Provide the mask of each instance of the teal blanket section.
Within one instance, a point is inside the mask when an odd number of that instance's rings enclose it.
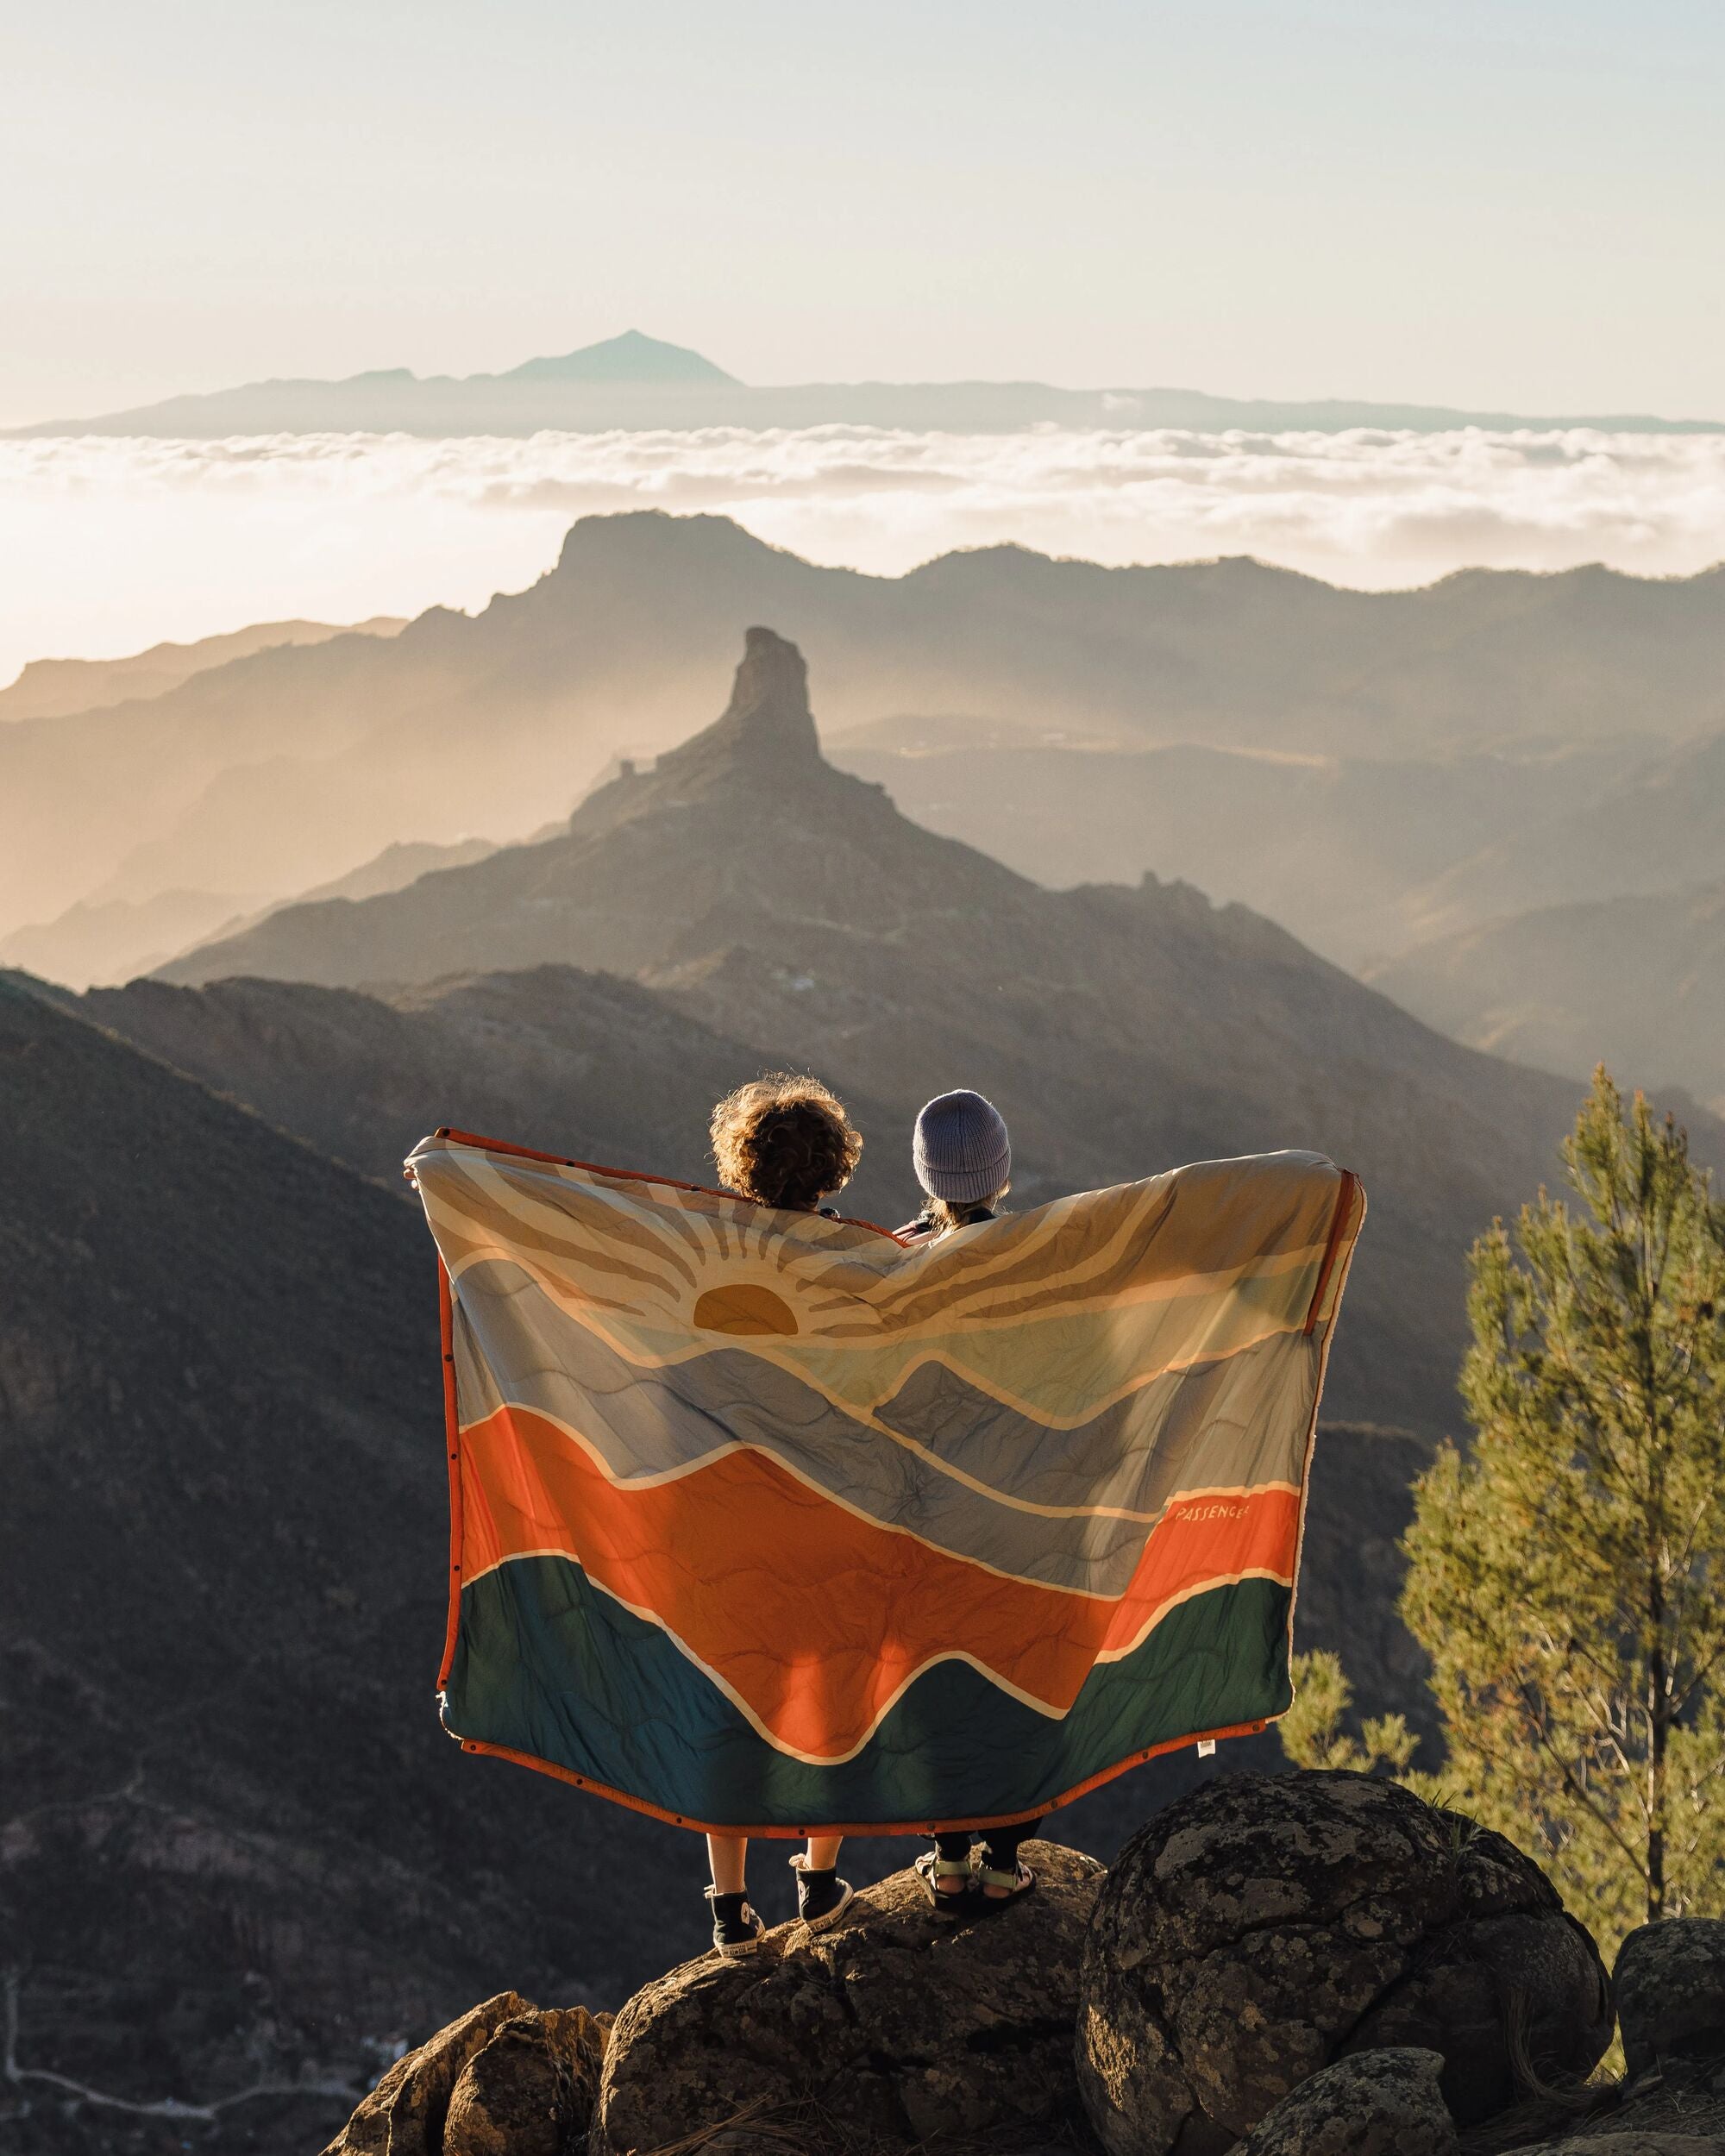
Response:
[[[1288,1668],[1289,1588],[1264,1579],[1215,1587],[1170,1610],[1132,1655],[1095,1666],[1070,1712],[1057,1719],[1029,1707],[962,1660],[940,1661],[914,1678],[853,1758],[821,1764],[789,1756],[761,1735],[737,1706],[663,1632],[593,1587],[578,1564],[556,1555],[511,1559],[462,1590],[458,1643],[447,1687],[445,1720],[452,1733],[560,1767],[681,1821],[743,1830],[897,1826],[1035,1814],[1080,1785],[1164,1742],[1279,1715],[1291,1702]]]

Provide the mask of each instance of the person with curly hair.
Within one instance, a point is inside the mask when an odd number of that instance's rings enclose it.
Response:
[[[820,1200],[844,1188],[855,1172],[864,1143],[834,1094],[817,1079],[789,1073],[770,1073],[739,1087],[716,1104],[710,1123],[712,1152],[724,1188],[766,1205],[806,1213],[822,1209]]]
[[[709,1129],[721,1183],[730,1192],[762,1205],[800,1213],[831,1212],[821,1203],[849,1182],[862,1150],[862,1140],[831,1091],[812,1077],[775,1072],[743,1086],[717,1103]],[[712,1909],[714,1948],[723,1958],[737,1958],[753,1952],[766,1927],[746,1897],[747,1836],[709,1834],[707,1842],[713,1884],[706,1891]],[[811,1933],[823,1931],[839,1921],[854,1893],[836,1871],[841,1836],[810,1836],[806,1850],[789,1859],[797,1877],[799,1916]]]

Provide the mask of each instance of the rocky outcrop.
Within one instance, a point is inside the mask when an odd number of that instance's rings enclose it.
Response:
[[[1674,2058],[1725,2055],[1725,1919],[1670,1919],[1633,1931],[1623,1942],[1615,1967],[1614,1980],[1627,2070],[1633,2075]]]
[[[585,2137],[596,2099],[610,2020],[579,2008],[541,2011],[515,1992],[505,1992],[481,2004],[396,2063],[324,2153],[324,2156],[563,2156]]]
[[[1453,2119],[1444,2100],[1440,2085],[1444,2060],[1436,2052],[1408,2047],[1393,2047],[1350,2056],[1322,2070],[1281,2100],[1239,2146],[1239,2156],[1454,2156],[1459,2146]]]
[[[939,1922],[908,1870],[862,1890],[841,1925],[818,1937],[787,1924],[735,1962],[709,1953],[648,1984],[611,2021],[501,1993],[397,2063],[325,2154],[329,2156],[890,2156],[898,2150],[1029,2156],[1090,2147],[1090,2127],[1114,2156],[1725,2156],[1725,2018],[1719,2010],[1725,1923],[1681,1920],[1633,1934],[1620,1961],[1630,2074],[1582,2086],[1610,2039],[1612,2010],[1596,1952],[1533,1863],[1506,1841],[1383,1780],[1333,1772],[1222,1778],[1172,1805],[1132,1838],[1113,1874],[1056,1843],[1026,1845],[1039,1880],[1032,1896],[964,1925]]]
[[[504,2022],[466,2065],[450,2096],[442,2156],[561,2156],[586,2134],[596,2103],[611,2019],[575,2008],[526,2013]]]
[[[516,1992],[507,1990],[479,2005],[432,2037],[426,2044],[397,2059],[325,2151],[323,2156],[441,2156],[445,2123],[455,2084],[468,2064],[505,2023],[536,2009]]]
[[[1584,2078],[1609,2044],[1612,2018],[1605,1976],[1590,1936],[1569,1917],[1540,1870],[1509,1843],[1383,1780],[1331,1771],[1280,1777],[1240,1775],[1215,1780],[1161,1813],[1127,1843],[1101,1894],[1083,1960],[1076,2038],[1079,2082],[1088,2117],[1111,2156],[1212,2156],[1248,2132],[1291,2091],[1339,2057],[1387,2046],[1418,2046],[1442,2055],[1442,2091],[1451,2114],[1464,2126],[1505,2107],[1517,2093],[1516,2059],[1548,2079]]]
[[[757,1956],[726,1963],[712,1955],[685,1965],[640,1992],[618,2015],[607,2057],[593,2142],[596,2156],[650,2151],[736,2121],[734,2147],[745,2147],[754,2129],[794,2132],[800,2148],[906,2149],[940,2137],[999,2141],[1074,2118],[1078,2106],[1070,2042],[1082,1946],[1102,1873],[1091,1859],[1049,1842],[1024,1845],[1039,1883],[1025,1900],[963,1927],[937,1921],[913,1874],[906,1870],[860,1893],[841,1927],[812,1939],[794,1924],[770,1934]]]

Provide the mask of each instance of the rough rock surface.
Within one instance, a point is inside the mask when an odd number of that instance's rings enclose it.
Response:
[[[738,2152],[753,2146],[750,2127],[789,2128],[803,2148],[905,2149],[941,2134],[982,2139],[1002,2148],[1076,2112],[1071,2037],[1082,1943],[1103,1872],[1093,1860],[1050,1842],[1029,1841],[1024,1853],[1039,1877],[1034,1893],[997,1913],[959,1927],[936,1921],[913,1873],[905,1870],[861,1892],[839,1927],[812,1938],[794,1923],[770,1933],[756,1956],[732,1962],[708,1954],[645,1988],[619,2013],[611,2038],[593,2144],[598,2156],[629,2156],[737,2121],[723,2146]]]
[[[464,2067],[450,2095],[441,2156],[559,2156],[586,2135],[596,2102],[611,2017],[575,2008],[531,2012],[505,2021]]]
[[[536,2010],[515,1991],[505,1991],[477,2006],[432,2037],[425,2045],[398,2059],[324,2152],[324,2156],[440,2156],[452,2093],[465,2068],[505,2023]]]
[[[1440,2084],[1445,2060],[1435,2052],[1411,2047],[1394,2047],[1351,2055],[1320,2071],[1278,2103],[1239,2146],[1239,2156],[1453,2156],[1459,2147],[1455,2123],[1443,2099]]]
[[[1725,2054],[1725,1919],[1678,1918],[1645,1926],[1628,1935],[1618,1954],[1614,1977],[1627,2071],[1633,2075],[1664,2059]]]
[[[1609,2044],[1612,2016],[1605,1974],[1591,1940],[1532,1862],[1501,1837],[1436,1809],[1389,1782],[1340,1771],[1232,1776],[1209,1783],[1156,1816],[1126,1846],[1103,1889],[1083,1959],[1076,2040],[1078,2078],[1086,2110],[1111,2156],[1212,2156],[1249,2131],[1288,2093],[1339,2056],[1387,2046],[1428,2047],[1444,2057],[1443,2097],[1458,2124],[1470,2124],[1510,2103],[1516,2091],[1510,2030],[1516,2028],[1528,2061],[1546,2079],[1584,2077]]]
[[[1609,2131],[1516,2148],[1513,2156],[1725,2156],[1725,2138],[1709,2134],[1647,2132],[1630,2129]]]

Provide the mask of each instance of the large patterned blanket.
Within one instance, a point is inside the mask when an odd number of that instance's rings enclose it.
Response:
[[[773,1210],[728,1195],[442,1132],[411,1157],[443,1269],[452,1543],[443,1717],[469,1750],[499,1752],[679,1823],[768,1833],[979,1823],[1029,1817],[1164,1749],[1262,1726],[1289,1705],[1289,1644],[1305,1489],[1325,1364],[1364,1200],[1358,1180],[1314,1154],[1288,1152],[1199,1165],[1046,1204],[918,1246],[861,1223]]]

